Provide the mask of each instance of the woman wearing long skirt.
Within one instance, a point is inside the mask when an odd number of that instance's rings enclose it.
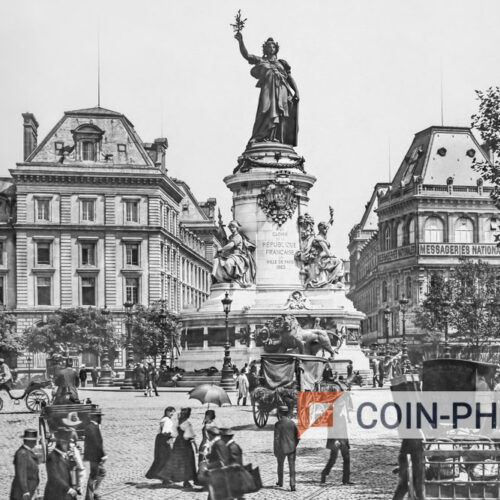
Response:
[[[214,420],[215,422],[216,415],[214,410],[206,410],[204,418],[202,428],[202,440],[199,447],[198,466],[203,462],[205,458],[204,454],[205,452],[205,448],[207,444],[210,440],[206,430],[207,426],[213,425]]]
[[[174,426],[173,419],[175,415],[175,408],[171,407],[167,407],[164,413],[164,417],[160,421],[160,430],[155,439],[154,460],[150,468],[146,474],[146,478],[151,479],[160,479],[166,486],[172,481],[169,475],[169,464],[171,460],[172,450],[170,442],[174,434]]]
[[[191,481],[196,479],[195,448],[194,440],[195,436],[192,425],[189,419],[191,412],[191,408],[183,408],[180,413],[177,438],[175,440],[172,452],[172,457],[168,467],[168,474],[171,480],[175,482],[183,482],[183,488],[192,489]]]

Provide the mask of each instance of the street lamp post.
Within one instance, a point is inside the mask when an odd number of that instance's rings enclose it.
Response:
[[[389,327],[391,314],[391,310],[389,306],[387,304],[386,306],[383,310],[385,327],[385,331],[384,333],[385,337],[385,341],[386,355],[389,345]]]
[[[160,322],[163,330],[162,341],[162,349],[161,353],[160,366],[166,367],[167,361],[167,344],[165,336],[165,330],[167,315],[163,307],[160,311]]]
[[[98,383],[98,386],[108,387],[113,385],[113,380],[111,375],[112,369],[110,365],[109,353],[109,349],[107,345],[104,345],[103,349],[103,353],[101,359],[101,376]],[[107,323],[110,312],[106,305],[105,305],[101,312],[105,320],[105,328],[107,327]]]
[[[399,301],[400,306],[400,310],[402,314],[402,373],[409,373],[410,364],[408,354],[408,348],[406,338],[406,316],[407,308],[409,301],[403,294],[401,299]]]
[[[442,301],[443,309],[442,313],[444,317],[444,328],[445,338],[444,349],[443,358],[450,358],[451,356],[449,342],[448,333],[449,335],[448,327],[449,329],[448,319],[450,311],[449,310],[451,303],[446,299]]]
[[[130,391],[135,389],[134,382],[134,356],[131,337],[133,307],[133,303],[129,302],[125,302],[124,306],[127,317],[126,323],[127,331],[127,340],[126,353],[127,357],[126,362],[125,379],[122,385],[121,389]]]
[[[225,326],[226,340],[223,365],[222,369],[221,386],[224,388],[230,388],[234,387],[233,370],[231,366],[230,347],[231,347],[229,336],[229,322],[228,318],[231,308],[232,300],[229,296],[229,294],[226,290],[225,296],[222,300],[223,309],[225,314]]]
[[[31,365],[32,359],[30,355],[28,354],[27,358],[26,356],[26,361],[28,365],[28,382],[31,378]]]

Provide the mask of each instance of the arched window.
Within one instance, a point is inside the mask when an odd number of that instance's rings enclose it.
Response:
[[[95,148],[95,143],[90,141],[83,141],[82,144],[82,160],[85,161],[96,161]]]
[[[467,218],[463,217],[457,220],[455,224],[455,242],[460,243],[473,243],[473,224],[471,220]]]
[[[388,282],[384,281],[382,283],[382,300],[383,302],[387,302],[388,298],[388,288],[387,283]]]
[[[399,281],[397,278],[394,282],[394,296],[395,300],[399,300],[400,294],[400,286]]]
[[[437,217],[430,217],[425,221],[424,230],[424,241],[428,243],[442,243],[444,235],[444,225],[441,219]]]
[[[408,225],[408,244],[410,244],[410,245],[415,243],[415,220],[416,219],[412,218]]]
[[[491,218],[485,221],[484,232],[484,242],[487,243],[496,243],[495,238],[495,234],[498,234],[498,222],[496,218]]]
[[[397,247],[399,247],[403,246],[404,242],[403,243],[404,237],[404,226],[403,222],[400,222],[397,227]]]
[[[405,293],[407,298],[410,299],[412,298],[412,281],[410,276],[407,276],[406,281]]]
[[[388,227],[385,229],[384,236],[384,243],[385,247],[384,248],[385,250],[389,250],[391,247],[391,232],[390,227]]]

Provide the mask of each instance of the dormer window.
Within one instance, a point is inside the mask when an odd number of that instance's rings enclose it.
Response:
[[[82,141],[81,154],[83,162],[84,161],[96,161],[96,145],[94,142],[88,141]]]
[[[97,161],[100,159],[101,149],[101,143],[104,131],[92,123],[81,124],[77,129],[71,131],[73,136],[76,147],[76,156],[81,161]]]

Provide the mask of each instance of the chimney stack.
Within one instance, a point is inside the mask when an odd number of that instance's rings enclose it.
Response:
[[[23,121],[24,133],[24,161],[28,158],[37,146],[37,142],[38,128],[39,125],[35,117],[32,113],[23,113],[22,115],[24,122]]]
[[[165,159],[166,155],[166,151],[168,148],[168,142],[167,138],[158,138],[154,140],[154,144],[156,152],[156,159],[155,164],[161,167],[163,171],[166,167],[166,163]]]

